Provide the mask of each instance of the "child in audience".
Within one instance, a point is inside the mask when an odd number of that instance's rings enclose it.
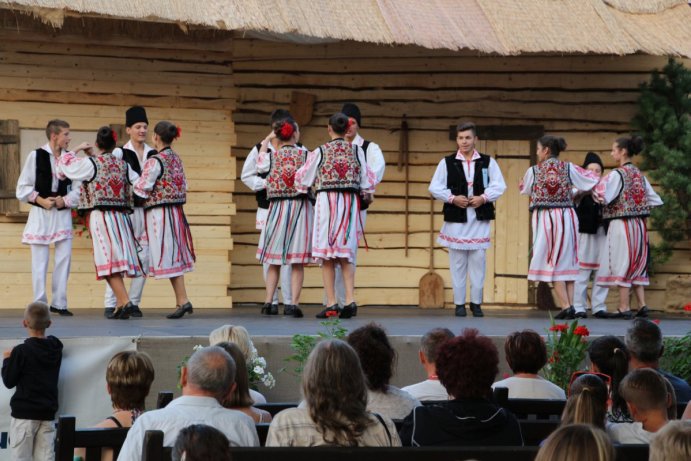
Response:
[[[561,427],[550,435],[538,451],[535,461],[614,461],[616,457],[614,448],[609,438],[603,430],[589,424],[570,424]]]
[[[620,386],[620,392],[627,404],[633,423],[616,423],[608,424],[607,431],[614,442],[625,444],[645,444],[649,443],[654,434],[668,423],[667,411],[670,398],[664,378],[655,370],[648,368],[642,368],[630,372],[622,382]]]
[[[650,454],[649,461],[688,461],[691,457],[691,421],[685,420],[680,421],[671,421],[652,438],[650,445]]]
[[[55,433],[54,420],[58,405],[58,382],[63,346],[60,340],[52,335],[46,337],[45,331],[51,324],[49,306],[43,302],[35,302],[28,305],[24,314],[23,325],[26,329],[29,337],[23,343],[5,351],[2,369],[2,381],[8,389],[17,388],[10,401],[11,414],[10,425],[11,454],[14,461],[31,461],[35,460],[54,461],[54,450],[53,446]]]
[[[229,442],[226,436],[220,431],[214,427],[202,424],[195,424],[182,429],[179,433],[171,454],[172,461],[231,461],[232,457],[229,448]]]
[[[563,412],[561,419],[561,425],[576,424],[589,424],[604,430],[607,411],[608,397],[608,389],[606,384],[599,376],[592,374],[586,374],[580,376],[574,380],[570,387],[570,394]]]
[[[608,413],[608,418],[609,422],[632,422],[626,404],[619,391],[621,382],[628,372],[629,362],[629,354],[625,344],[619,337],[611,336],[603,336],[595,339],[588,345],[588,353],[591,364],[589,370],[605,374],[611,378],[611,401]]]

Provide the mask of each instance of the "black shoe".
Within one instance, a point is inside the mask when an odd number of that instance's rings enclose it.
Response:
[[[67,308],[63,309],[59,309],[52,306],[50,306],[49,311],[52,313],[56,313],[61,316],[67,316],[65,317],[73,316],[73,313],[68,310]]]
[[[110,314],[111,316],[115,310],[115,307],[106,307],[104,310],[104,317],[109,318],[110,318]]]
[[[291,316],[295,318],[301,318],[304,316],[303,313],[300,308],[296,305],[284,305],[284,311],[283,315],[286,316]]]
[[[134,318],[139,318],[143,317],[143,314],[138,305],[133,305],[132,303],[130,310],[130,316]]]
[[[348,319],[354,316],[354,312],[356,311],[357,307],[356,303],[354,302],[350,304],[343,307],[340,313],[339,318],[342,319]]]
[[[603,319],[607,319],[612,318],[610,314],[605,311],[599,311],[595,313],[592,315],[596,318]]]
[[[560,320],[571,320],[576,318],[575,308],[572,306],[569,307],[561,310],[554,318]]]
[[[323,319],[325,319],[330,316],[327,315],[328,312],[335,312],[337,317],[337,315],[341,313],[340,312],[341,309],[339,308],[338,304],[334,304],[333,306],[327,307],[317,314],[316,313],[316,318]]]
[[[575,313],[575,318],[578,319],[585,319],[588,317],[586,312],[584,311],[580,311]]]
[[[354,306],[354,307],[352,311],[352,317],[356,317],[357,316],[358,308],[356,304],[354,303],[351,304]]]
[[[193,312],[193,307],[190,301],[181,306],[176,306],[176,310],[173,313],[166,316],[169,319],[178,319],[182,317],[187,313],[192,314]]]
[[[636,312],[635,317],[638,318],[646,318],[649,316],[650,310],[647,306],[643,306]]]
[[[472,303],[470,303],[470,309],[473,315],[473,317],[484,317],[484,314],[481,308],[481,305]]]
[[[270,303],[266,303],[262,306],[261,311],[261,315],[270,315],[271,305]]]
[[[269,315],[278,315],[279,309],[279,305],[277,304],[271,304],[269,311]]]
[[[467,315],[467,313],[465,305],[456,305],[455,310],[455,316],[458,317],[466,317]]]
[[[634,318],[634,312],[630,310],[625,311],[623,312],[618,309],[616,313],[611,314],[609,318],[630,320]]]
[[[110,319],[118,319],[125,320],[129,319],[131,310],[131,303],[129,303],[124,306],[116,307],[113,311],[107,318]]]

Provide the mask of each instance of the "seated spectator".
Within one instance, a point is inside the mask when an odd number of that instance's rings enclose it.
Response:
[[[538,451],[535,461],[615,461],[616,455],[614,448],[607,434],[600,428],[585,424],[571,424],[560,427],[549,436]]]
[[[531,330],[512,332],[506,338],[504,346],[507,363],[513,372],[514,376],[495,382],[491,388],[503,387],[508,388],[508,398],[542,399],[565,400],[566,396],[563,389],[537,374],[547,364],[547,351],[543,338],[537,333]]]
[[[665,382],[667,391],[669,397],[668,402],[667,410],[668,420],[673,420],[677,419],[677,402],[676,395],[674,389],[669,380],[665,378]]]
[[[388,417],[367,412],[367,388],[364,375],[356,352],[345,342],[338,340],[325,340],[318,343],[309,356],[302,373],[302,390],[306,408],[292,408],[282,411],[275,416],[270,426],[265,446],[291,446],[302,447],[328,445],[370,447],[401,446],[400,440],[393,423]]]
[[[664,348],[661,330],[655,323],[646,319],[639,318],[634,320],[632,325],[627,331],[625,339],[630,356],[629,369],[632,370],[640,368],[653,368],[669,380],[673,387],[678,401],[683,402],[691,401],[691,386],[683,379],[665,371],[659,369],[659,359],[663,356]]]
[[[214,427],[202,424],[195,424],[182,429],[179,433],[174,445],[171,455],[173,461],[231,461],[232,457],[229,448],[229,441],[223,433]]]
[[[428,377],[425,381],[402,388],[403,391],[407,392],[415,398],[421,401],[425,401],[448,400],[448,394],[439,381],[436,371],[436,360],[439,348],[446,341],[454,337],[454,335],[448,328],[436,328],[427,332],[421,339],[421,344],[419,352],[419,359]]]
[[[394,371],[396,360],[396,353],[390,343],[384,330],[376,324],[372,323],[355,330],[348,335],[347,342],[351,345],[358,355],[365,375],[368,389],[368,396],[367,411],[384,415],[392,419],[404,419],[414,407],[419,406],[420,402],[407,392],[389,384]]]
[[[681,418],[683,420],[691,419],[691,401],[689,402],[688,402],[682,415]]]
[[[222,342],[230,342],[236,344],[240,349],[245,359],[246,364],[251,365],[257,356],[257,351],[248,332],[244,327],[226,324],[212,331],[209,336],[210,345],[214,346]],[[259,392],[250,388],[249,391],[251,397],[255,404],[262,404],[266,403],[266,398]]]
[[[588,347],[588,353],[591,364],[590,370],[596,372],[603,373],[611,378],[610,390],[611,398],[611,402],[607,417],[609,422],[632,422],[626,403],[619,392],[620,383],[628,372],[629,364],[629,355],[626,346],[622,340],[614,336],[603,336],[593,340]]]
[[[608,398],[609,394],[607,385],[599,376],[592,374],[583,374],[575,379],[571,384],[569,390],[569,396],[564,409],[561,419],[561,425],[576,424],[589,424],[604,430],[607,411]]]
[[[221,402],[226,398],[235,378],[235,365],[231,357],[221,348],[213,346],[199,349],[192,354],[181,374],[182,396],[174,400],[162,409],[146,412],[139,417],[129,431],[118,458],[119,461],[133,461],[141,459],[144,435],[147,430],[160,430],[164,432],[164,446],[173,446],[180,431],[187,426],[203,422],[222,431],[233,446],[259,446],[259,441],[254,422],[250,417],[238,411],[223,408]]]
[[[687,461],[691,459],[691,421],[682,421],[671,421],[656,434],[651,440],[649,461]]]
[[[607,431],[614,442],[625,444],[645,444],[649,443],[654,434],[668,423],[667,410],[670,399],[664,377],[655,370],[648,368],[640,368],[632,371],[625,377],[620,386],[620,392],[626,402],[634,423],[611,423],[607,425]]]
[[[414,408],[412,412],[404,421],[399,433],[404,446],[486,446],[499,445],[522,446],[523,442],[520,427],[517,419],[511,412],[491,402],[492,391],[491,386],[498,371],[498,351],[490,338],[480,335],[477,329],[466,329],[458,336],[448,341],[441,347],[437,360],[437,373],[441,382],[453,400]]]
[[[223,348],[234,359],[236,366],[236,371],[235,382],[232,387],[232,391],[223,403],[224,407],[240,411],[251,417],[255,423],[266,423],[271,421],[272,417],[270,413],[264,410],[258,409],[253,407],[254,402],[250,396],[249,391],[248,376],[244,357],[239,347],[235,343],[225,342],[217,343],[217,346]]]

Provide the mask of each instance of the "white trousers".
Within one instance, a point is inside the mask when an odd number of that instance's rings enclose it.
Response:
[[[71,261],[72,239],[67,239],[55,242],[54,267],[52,277],[52,295],[50,305],[59,309],[67,309],[67,286]],[[34,301],[41,301],[48,304],[46,290],[46,284],[50,252],[50,245],[31,244],[32,261],[32,280]]]
[[[485,259],[486,249],[468,250],[460,250],[449,248],[450,270],[454,296],[454,304],[459,305],[464,305],[466,296],[466,279],[470,277],[470,302],[478,305],[482,304],[485,273]]]
[[[280,271],[280,289],[282,296],[284,305],[292,305],[291,277],[292,275],[292,266],[289,264],[285,265],[282,265]],[[263,277],[266,284],[268,270],[270,265],[265,263],[263,266]],[[279,304],[278,289],[274,291],[272,303]]]
[[[10,431],[9,435],[10,441],[12,461],[54,461],[55,457],[54,448],[55,429],[54,425],[54,421],[46,421],[17,419],[10,417]]]
[[[609,289],[607,286],[598,285],[595,281],[601,270],[587,269],[580,268],[578,277],[575,282],[574,291],[574,307],[576,312],[585,312],[588,306],[587,295],[588,284],[591,277],[591,272],[593,275],[593,280],[591,294],[591,304],[593,314],[601,311],[606,312],[607,308],[605,304]]]
[[[339,262],[334,265],[335,273],[335,286],[334,284],[336,299],[340,306],[345,306],[346,293],[343,276],[341,265]],[[353,263],[353,271],[355,272],[356,267],[355,260]],[[327,305],[326,297],[325,293],[325,298],[324,305]]]

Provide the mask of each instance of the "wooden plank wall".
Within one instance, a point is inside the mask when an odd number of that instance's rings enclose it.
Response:
[[[124,112],[132,104],[146,105],[151,128],[158,120],[169,119],[182,126],[182,135],[175,147],[182,157],[190,187],[186,212],[190,222],[198,260],[195,272],[186,277],[189,296],[197,307],[230,308],[232,300],[227,289],[230,283],[231,218],[235,213],[233,197],[236,162],[229,147],[236,142],[231,114],[235,107],[236,93],[232,83],[232,71],[228,63],[229,37],[198,37],[184,35],[172,25],[141,25],[93,19],[68,20],[61,31],[51,31],[27,17],[3,12],[0,19],[0,119],[17,119],[21,129],[44,129],[48,119],[65,118],[75,131],[94,131],[103,125],[124,123]],[[0,221],[0,294],[4,298],[1,308],[19,308],[31,301],[30,249],[20,243],[25,216]],[[95,280],[90,239],[75,237],[68,296],[69,308],[103,308],[104,283]],[[146,286],[142,308],[173,308],[176,303],[168,280],[151,280]],[[38,146],[21,146],[22,151],[29,151]]]
[[[362,135],[381,144],[387,161],[387,171],[369,213],[367,223],[368,252],[361,248],[356,279],[356,297],[360,304],[416,305],[418,281],[428,266],[429,226],[427,185],[441,156],[456,148],[448,138],[448,127],[463,118],[484,125],[543,125],[546,132],[565,137],[570,147],[564,158],[581,163],[587,150],[599,151],[608,167],[614,165],[609,154],[613,140],[628,129],[628,122],[636,110],[637,86],[648,79],[650,70],[662,67],[667,59],[647,56],[554,56],[488,57],[465,53],[347,43],[308,46],[261,41],[238,37],[233,43],[233,75],[239,98],[234,117],[237,135],[235,150],[239,171],[249,149],[267,134],[269,113],[277,107],[288,108],[293,90],[315,94],[314,120],[302,128],[303,143],[313,148],[328,139],[325,127],[328,116],[339,110],[344,101],[357,101],[362,111]],[[237,216],[233,222],[234,247],[231,291],[236,302],[260,302],[263,298],[263,283],[255,255],[258,233],[254,228],[255,200],[239,179],[236,183]],[[404,254],[404,173],[396,168],[399,144],[399,129],[402,115],[407,114],[410,127],[410,247],[408,258]],[[691,244],[681,244],[669,263],[660,268],[651,285],[649,305],[663,307],[666,279],[677,274],[691,274]],[[322,283],[318,267],[307,269],[302,302],[322,302]],[[435,250],[435,267],[445,280],[447,308],[452,301],[447,255],[439,246]],[[515,250],[504,252],[508,261],[526,257]],[[441,226],[441,215],[436,214],[435,230]],[[608,302],[617,302],[614,292]]]

